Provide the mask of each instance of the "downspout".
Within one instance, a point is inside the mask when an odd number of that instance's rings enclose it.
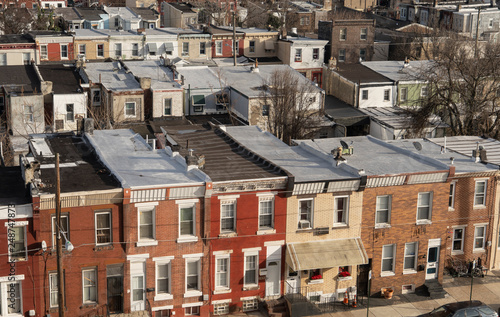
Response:
[[[190,115],[191,103],[191,98],[190,100],[191,95],[191,91],[190,84],[188,86],[188,99],[187,103],[188,107],[188,115]]]
[[[498,180],[500,176],[496,175],[493,181],[493,188],[497,188],[495,194],[493,198],[494,200],[494,208],[493,213],[494,221],[496,221],[496,228],[491,227],[491,231],[492,239],[489,241],[492,241],[492,245],[490,251],[492,254],[495,249],[494,255],[490,257],[489,269],[493,269],[497,268],[496,265],[498,251],[499,245],[499,239],[493,240],[495,236],[500,236],[500,233],[496,235],[493,233],[499,232],[500,228],[500,217],[499,213],[500,201],[498,198],[500,193],[500,189],[498,185]]]

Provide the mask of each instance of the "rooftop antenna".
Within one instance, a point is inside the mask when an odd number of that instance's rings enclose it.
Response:
[[[422,145],[418,142],[413,142],[413,146],[414,146],[416,150],[420,152],[422,149]]]
[[[344,149],[348,149],[349,147],[347,143],[341,140],[340,142],[343,148]]]

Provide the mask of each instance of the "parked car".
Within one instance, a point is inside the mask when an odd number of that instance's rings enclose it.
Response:
[[[437,317],[498,317],[499,315],[492,309],[480,301],[465,301],[459,302],[446,304],[439,307],[435,309],[429,313],[419,316],[420,317],[428,316]]]

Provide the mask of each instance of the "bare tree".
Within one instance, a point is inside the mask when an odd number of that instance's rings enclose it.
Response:
[[[32,17],[27,8],[22,8],[8,7],[0,13],[0,30],[5,34],[22,34],[26,33],[31,29],[31,25],[33,21]]]
[[[269,108],[263,110],[268,112],[268,130],[289,145],[292,139],[299,139],[304,138],[313,133],[319,128],[319,124],[321,112],[318,90],[312,83],[305,80],[299,76],[292,69],[283,69],[272,72],[268,80],[264,81],[262,87],[262,96],[263,104]]]
[[[440,43],[439,55],[435,59],[430,67],[420,70],[417,76],[428,83],[427,94],[418,101],[412,111],[415,129],[422,129],[431,115],[437,115],[448,124],[453,135],[486,135],[496,138],[500,137],[500,110],[499,106],[500,96],[500,44],[492,43],[474,48],[477,43],[473,39],[455,38],[449,37]]]

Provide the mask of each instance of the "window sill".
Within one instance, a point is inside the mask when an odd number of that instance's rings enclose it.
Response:
[[[479,209],[486,209],[486,206],[484,205],[476,205],[478,206],[473,206],[473,208],[474,210]]]
[[[317,279],[315,280],[310,280],[306,283],[309,284],[323,284],[324,280],[322,279]]]
[[[232,290],[229,288],[223,288],[219,289],[215,289],[213,292],[213,294],[224,294],[231,293]]]
[[[352,280],[352,276],[348,276],[346,277],[338,277],[337,280],[339,281],[343,281]]]
[[[386,277],[395,276],[395,273],[393,272],[382,272],[380,275],[380,277]]]
[[[484,253],[487,251],[484,249],[475,249],[474,248],[473,253]]]
[[[259,290],[260,289],[259,285],[255,284],[256,285],[248,285],[243,287],[242,290],[245,291]]]
[[[304,229],[298,229],[297,228],[296,233],[304,233],[313,232],[313,228],[306,228]]]
[[[448,211],[455,211],[455,208],[451,207],[450,208],[449,206]]]
[[[348,226],[348,224],[344,223],[340,223],[338,224],[333,224],[333,225],[332,229],[341,228],[347,228]]]
[[[430,220],[426,219],[424,220],[417,220],[416,225],[428,225],[432,224],[432,221]]]
[[[177,243],[181,243],[196,242],[198,241],[198,236],[188,236],[184,237],[179,237],[176,241]]]
[[[464,251],[460,251],[456,250],[458,251],[451,251],[451,255],[463,255],[464,253]]]
[[[97,303],[95,302],[91,302],[93,303],[83,303],[81,307],[79,308],[84,309],[92,308],[97,306]]]
[[[223,233],[220,233],[218,237],[237,237],[237,233],[235,232],[227,232]]]
[[[375,225],[375,229],[386,229],[391,228],[391,225],[386,223],[380,223],[382,224],[377,224]]]
[[[150,241],[140,241],[136,242],[136,247],[149,246],[154,246],[158,245],[158,241],[156,240],[152,240]]]
[[[274,229],[261,229],[256,232],[257,236],[258,235],[275,234],[276,232],[276,230]]]
[[[154,301],[170,300],[173,299],[173,295],[171,294],[162,294],[154,296]]]
[[[404,270],[403,273],[403,275],[412,274],[414,274],[419,273],[415,270]]]
[[[184,298],[195,297],[201,296],[203,295],[201,291],[189,291],[185,293],[184,294]]]
[[[94,247],[94,251],[98,251],[113,250],[114,248],[112,244],[109,244],[105,245],[97,245]]]

